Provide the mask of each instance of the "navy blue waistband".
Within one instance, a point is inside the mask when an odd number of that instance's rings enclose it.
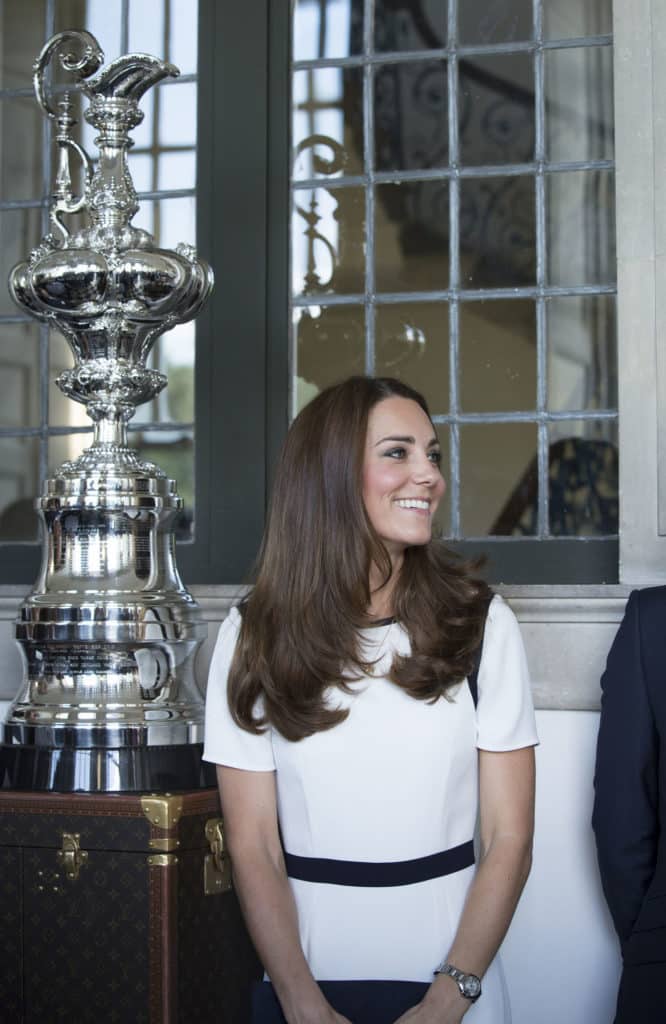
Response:
[[[284,857],[288,876],[295,879],[311,882],[362,887],[388,887],[412,884],[451,874],[473,865],[475,860],[472,840],[463,844],[425,857],[395,862],[365,862],[303,857],[285,853]]]

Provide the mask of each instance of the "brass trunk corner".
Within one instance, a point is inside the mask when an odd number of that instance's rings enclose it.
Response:
[[[170,830],[178,824],[183,810],[183,797],[167,794],[159,796],[155,795],[141,797],[141,805],[143,813],[152,825],[163,830]]]

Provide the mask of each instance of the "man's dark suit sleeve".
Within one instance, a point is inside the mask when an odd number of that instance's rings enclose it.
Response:
[[[645,675],[641,638],[641,609],[638,591],[630,595],[622,623],[612,646],[602,680],[602,706],[597,750],[593,820],[602,885],[621,944],[629,938],[654,871],[658,837],[658,787],[657,738]]]

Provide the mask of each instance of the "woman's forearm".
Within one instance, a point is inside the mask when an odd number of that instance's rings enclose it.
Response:
[[[450,961],[464,970],[482,976],[496,954],[509,926],[531,868],[531,840],[521,841],[511,836],[497,839],[483,857],[472,882],[454,941],[448,955]]]
[[[523,839],[505,835],[494,840],[482,858],[470,887],[455,937],[450,949],[441,951],[447,960],[462,971],[482,977],[496,954],[508,928],[529,873],[531,864],[531,837]],[[459,1006],[463,1012],[471,1005],[459,994],[455,981],[446,975],[437,975],[428,995],[433,1001]]]
[[[289,1024],[306,1024],[326,1020],[329,1007],[312,975],[306,962],[300,942],[296,907],[286,874],[283,862],[260,850],[237,850],[232,853],[234,883],[246,924],[260,959],[269,976]]]

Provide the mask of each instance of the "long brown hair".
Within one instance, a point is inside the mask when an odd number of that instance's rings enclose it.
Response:
[[[376,404],[394,395],[414,401],[431,417],[424,397],[407,385],[392,378],[353,377],[323,391],[304,408],[291,425],[279,461],[265,533],[257,562],[256,582],[244,606],[240,633],[230,671],[227,700],[236,723],[250,732],[261,732],[269,723],[291,741],[337,725],[349,712],[328,706],[325,691],[330,685],[349,690],[350,673],[361,675],[369,666],[360,660],[358,630],[370,624],[367,613],[370,602],[369,575],[373,561],[388,580],[391,574],[391,558],[369,521],[362,498],[362,473],[369,413]],[[470,673],[481,640],[490,591],[486,584],[473,576],[469,565],[458,562],[435,540],[423,546],[407,548],[393,593],[393,613],[410,637],[411,655],[394,659],[389,678],[417,699],[435,700]]]

